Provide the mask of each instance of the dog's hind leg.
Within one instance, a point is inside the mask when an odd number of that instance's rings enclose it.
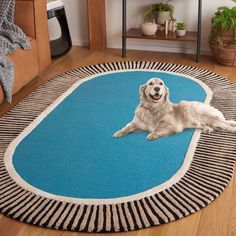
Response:
[[[226,120],[216,120],[212,123],[212,127],[218,129],[224,130],[229,132],[236,133],[236,126],[232,125],[231,120],[230,122]]]
[[[133,122],[129,122],[131,123],[128,123],[125,127],[113,134],[113,137],[118,138],[116,137],[121,137],[129,133],[136,131],[137,129],[134,123]]]
[[[232,120],[225,120],[226,123],[233,127],[236,127],[236,121]]]

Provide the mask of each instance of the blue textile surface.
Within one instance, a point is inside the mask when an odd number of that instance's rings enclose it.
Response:
[[[126,196],[144,191],[159,185],[172,177],[181,166],[193,134],[194,130],[188,130],[179,134],[150,142],[146,140],[147,133],[141,132],[128,135],[118,139],[112,138],[112,134],[121,128],[133,118],[134,111],[139,102],[139,86],[152,77],[162,78],[170,90],[170,100],[175,103],[185,100],[205,101],[206,93],[198,83],[184,77],[166,73],[145,71],[130,71],[97,76],[96,78],[83,83],[67,97],[27,136],[21,142],[17,147],[13,156],[13,165],[20,176],[27,182],[40,189],[54,194],[79,198],[112,198]]]

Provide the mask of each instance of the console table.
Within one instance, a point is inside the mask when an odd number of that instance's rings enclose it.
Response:
[[[196,32],[192,32],[188,31],[184,37],[177,37],[175,33],[173,32],[169,32],[169,34],[165,36],[165,32],[158,31],[156,35],[152,36],[143,36],[140,32],[140,30],[136,28],[132,28],[128,30],[127,29],[127,0],[122,0],[122,57],[126,57],[126,44],[127,38],[143,39],[154,40],[163,40],[172,41],[187,42],[191,42],[196,44],[196,62],[199,62],[200,58],[201,40],[201,28],[202,8],[202,0],[198,0],[198,23],[197,30]]]
[[[126,57],[126,43],[128,38],[156,40],[176,41],[183,42],[190,42],[196,44],[196,62],[199,62],[200,58],[201,40],[201,30],[202,8],[202,0],[198,0],[198,22],[197,31],[193,32],[194,31],[188,31],[185,37],[177,37],[175,33],[171,32],[166,36],[164,32],[157,31],[159,32],[156,35],[152,36],[143,36],[137,28],[132,28],[127,30],[127,0],[122,0],[122,57]],[[91,50],[104,50],[106,47],[106,33],[105,10],[105,0],[87,0],[88,4],[88,10],[89,32],[89,44]]]

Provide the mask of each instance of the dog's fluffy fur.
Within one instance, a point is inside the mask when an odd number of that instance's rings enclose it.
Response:
[[[152,78],[144,85],[140,86],[140,103],[136,109],[134,119],[122,129],[116,132],[112,137],[119,137],[138,130],[145,131],[149,133],[147,137],[148,140],[152,140],[181,132],[185,129],[194,128],[202,129],[207,132],[211,132],[217,129],[224,130],[230,132],[236,132],[236,121],[230,120],[226,120],[220,111],[209,105],[199,102],[182,101],[178,104],[174,104],[169,101],[169,90],[161,79],[157,78]]]

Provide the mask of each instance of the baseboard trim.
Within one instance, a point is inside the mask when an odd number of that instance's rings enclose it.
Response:
[[[89,45],[88,41],[87,41],[73,40],[72,38],[72,45],[75,46],[88,46]]]
[[[127,43],[127,49],[133,50],[150,51],[166,52],[175,53],[194,54],[196,53],[196,51],[195,47],[188,44],[186,48],[186,46],[181,46],[183,47],[172,45],[168,46],[152,45],[143,43],[139,43],[135,42],[136,43]],[[88,41],[72,40],[73,47],[74,46],[88,46]],[[121,43],[119,42],[114,42],[110,43],[108,42],[107,46],[108,48],[121,49]],[[211,55],[211,53],[210,49],[206,48],[202,48],[201,50],[201,54],[204,55]]]

